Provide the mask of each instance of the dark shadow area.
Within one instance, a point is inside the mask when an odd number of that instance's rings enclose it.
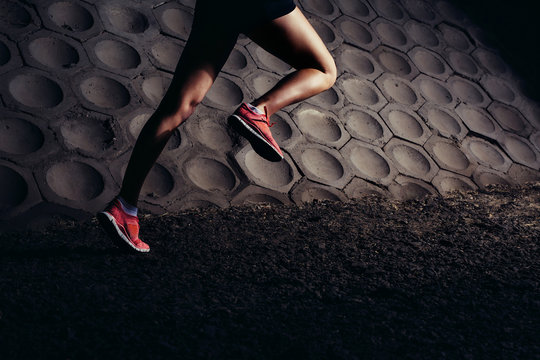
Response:
[[[511,67],[524,81],[524,94],[535,100],[540,102],[540,50],[538,44],[538,37],[540,33],[540,21],[538,17],[538,5],[535,1],[523,0],[507,1],[497,0],[493,1],[489,0],[451,0],[456,6],[464,11],[477,25],[481,26],[492,40],[496,49],[500,50],[502,56]]]
[[[63,222],[39,232],[0,234],[0,357],[7,359],[30,358],[94,358],[308,359],[433,359],[450,358],[529,359],[539,355],[540,311],[540,261],[538,256],[540,184],[514,189],[501,189],[401,202],[372,197],[349,203],[318,202],[301,206],[256,205],[221,209],[201,209],[161,216],[142,217],[142,237],[153,247],[149,255],[116,250],[93,221],[79,223]]]

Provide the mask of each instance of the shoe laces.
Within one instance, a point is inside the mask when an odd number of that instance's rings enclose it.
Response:
[[[270,123],[269,118],[267,114],[267,108],[268,107],[264,106],[264,110],[265,120],[253,119],[254,121],[263,122],[267,124],[269,128],[276,124],[275,122]]]

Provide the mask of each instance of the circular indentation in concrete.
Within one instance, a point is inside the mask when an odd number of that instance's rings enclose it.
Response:
[[[438,104],[445,105],[452,103],[453,98],[450,92],[443,86],[436,82],[432,80],[426,79],[422,79],[420,82],[420,88],[425,98],[433,102]]]
[[[412,16],[420,20],[427,21],[427,22],[435,20],[437,16],[436,14],[429,6],[425,1],[413,0],[405,0],[403,2],[406,8]]]
[[[496,129],[491,119],[484,114],[478,110],[473,108],[466,108],[461,111],[460,116],[466,123],[470,130],[480,133],[487,134],[494,132]]]
[[[356,1],[352,2],[347,0],[338,0],[339,6],[343,13],[347,13],[354,17],[360,18],[364,18],[370,16],[370,10],[365,4],[360,1]]]
[[[8,167],[0,165],[0,213],[6,212],[22,203],[26,199],[28,192],[28,186],[24,178],[19,173]]]
[[[477,66],[473,60],[469,55],[456,51],[452,51],[448,56],[450,62],[456,71],[468,75],[473,76],[477,74],[479,70]]]
[[[84,98],[88,101],[97,106],[106,109],[117,109],[126,106],[130,101],[130,95],[127,89],[122,84],[115,80],[107,77],[97,76],[93,76],[82,81],[80,85],[80,89]]]
[[[203,189],[209,191],[213,191],[217,190],[224,191],[228,191],[233,189],[236,183],[235,177],[231,170],[225,165],[217,160],[203,157],[192,160],[188,163],[186,169],[186,173],[189,178],[194,184]]]
[[[263,74],[259,74],[252,78],[252,84],[256,92],[260,95],[264,94],[274,87],[275,85],[278,81],[278,79],[272,76],[267,75]]]
[[[17,101],[26,106],[36,108],[50,108],[62,103],[64,96],[62,90],[58,84],[47,77],[35,74],[22,74],[14,77],[9,84],[9,92]]]
[[[212,149],[217,150],[229,149],[232,147],[233,143],[230,137],[222,126],[212,118],[204,118],[199,121],[198,126],[198,130],[196,135],[199,140],[204,144]]]
[[[130,120],[129,127],[129,131],[131,135],[135,138],[137,138],[140,132],[145,124],[152,114],[150,112],[146,113],[138,114]]]
[[[0,66],[2,66],[6,64],[10,61],[11,57],[11,53],[9,49],[6,44],[3,43],[5,42],[0,41]]]
[[[268,52],[261,47],[254,44],[250,44],[249,51],[253,54],[257,61],[263,65],[267,68],[277,73],[282,74],[288,72],[292,67],[277,57]]]
[[[50,18],[58,27],[74,32],[81,32],[90,29],[94,24],[94,19],[91,13],[85,8],[74,2],[68,1],[59,1],[50,5],[48,9],[48,14]]]
[[[248,170],[257,178],[266,184],[273,188],[278,188],[289,184],[293,179],[293,172],[287,161],[273,162],[264,161],[263,159],[252,150],[250,150],[245,156],[245,164]]]
[[[431,193],[426,189],[420,185],[413,183],[407,183],[401,187],[401,192],[403,195],[403,199],[413,199],[420,198],[431,195]]]
[[[464,170],[468,168],[470,164],[469,160],[467,158],[463,152],[455,146],[449,143],[445,142],[436,142],[433,147],[433,152],[436,157],[442,162],[452,169],[457,170]]]
[[[375,29],[383,41],[388,44],[396,46],[404,46],[407,42],[407,38],[405,34],[396,26],[390,23],[381,22],[375,25]]]
[[[79,61],[79,55],[76,49],[66,42],[54,37],[49,37],[47,38],[39,38],[35,39],[29,43],[28,48],[31,56],[44,65],[53,68],[68,68],[78,63]]]
[[[171,79],[160,76],[152,76],[144,79],[141,85],[141,88],[146,98],[150,101],[152,105],[158,105],[163,98],[170,84]]]
[[[152,168],[147,177],[141,190],[142,194],[147,197],[155,198],[164,196],[170,193],[174,187],[174,179],[170,172],[163,166],[156,163]]]
[[[431,28],[423,24],[410,21],[412,22],[407,23],[406,28],[408,33],[415,42],[425,47],[429,48],[433,48],[439,46],[440,42],[437,36]]]
[[[227,61],[226,66],[228,68],[234,71],[238,71],[244,69],[248,64],[247,60],[244,54],[238,50],[237,49],[233,49]]]
[[[459,50],[463,51],[467,51],[471,45],[469,41],[466,36],[460,31],[449,26],[445,26],[440,29],[446,42],[452,47]]]
[[[303,0],[303,4],[316,11],[317,14],[330,15],[334,12],[334,7],[332,3],[327,0]]]
[[[509,107],[502,104],[493,103],[489,110],[495,119],[505,128],[515,132],[519,132],[525,130],[527,126],[523,117],[519,114],[517,110]]]
[[[338,141],[342,137],[342,132],[335,119],[327,114],[312,108],[306,108],[296,113],[296,121],[300,130],[304,133],[309,135],[322,142],[329,143]]]
[[[178,61],[183,50],[183,46],[171,41],[164,40],[156,42],[152,45],[151,52],[152,56],[163,66],[168,69],[174,69]]]
[[[473,54],[479,61],[491,74],[496,75],[502,74],[506,72],[507,67],[504,61],[497,55],[482,49],[479,49],[473,53]]]
[[[455,93],[460,99],[466,103],[471,104],[479,104],[483,103],[485,99],[481,92],[477,89],[471,84],[463,80],[454,80],[451,85]]]
[[[101,155],[101,153],[111,147],[114,141],[115,135],[111,128],[104,122],[89,119],[85,121],[67,121],[63,122],[60,130],[65,142],[69,147],[81,149],[93,153]]]
[[[175,8],[169,8],[162,13],[162,20],[165,25],[174,32],[179,35],[183,39],[187,39],[189,35],[193,20],[193,15],[181,9]]]
[[[50,188],[58,195],[67,199],[75,201],[89,201],[99,196],[104,188],[104,184],[103,179],[99,172],[91,166],[85,163],[72,161],[55,164],[48,169],[46,173],[46,181]]]
[[[311,98],[311,99],[315,104],[319,104],[324,107],[328,106],[329,107],[336,105],[339,101],[340,99],[338,94],[334,88],[331,88],[327,90]]]
[[[356,78],[351,78],[344,80],[342,86],[346,94],[352,102],[363,105],[373,105],[379,102],[379,95],[366,83]]]
[[[137,67],[141,63],[141,59],[137,51],[132,47],[124,42],[113,40],[107,40],[109,39],[98,42],[95,46],[94,51],[99,60],[108,66],[115,69],[132,69]]]
[[[432,53],[430,51],[420,48],[416,48],[414,53],[412,59],[419,70],[430,75],[439,75],[444,74],[445,70],[445,66],[443,62]]]
[[[361,172],[372,178],[380,179],[384,178],[390,174],[390,167],[386,160],[372,149],[366,148],[361,146],[357,146],[352,149],[350,155],[350,159],[353,165]]]
[[[441,180],[440,185],[440,190],[445,193],[455,191],[470,191],[475,189],[471,186],[471,185],[460,179],[455,177],[446,177]]]
[[[512,103],[516,97],[514,92],[505,82],[498,78],[490,76],[482,82],[483,85],[494,99],[507,103]]]
[[[348,48],[342,52],[340,56],[342,62],[345,67],[353,73],[357,75],[362,75],[367,76],[373,74],[375,70],[374,66],[370,59],[363,54],[360,50],[353,48]]]
[[[424,131],[422,127],[416,119],[411,115],[403,111],[397,110],[392,110],[388,115],[388,120],[390,124],[395,135],[409,139],[413,139],[418,138],[422,136]]]
[[[0,150],[7,153],[19,155],[28,154],[38,150],[44,144],[44,135],[38,127],[27,121],[19,118],[0,118]]]
[[[367,45],[369,44],[374,40],[371,34],[364,26],[359,24],[359,23],[348,20],[346,20],[340,23],[340,27],[342,31],[345,36],[345,38],[354,43],[362,45]]]
[[[274,126],[271,129],[272,135],[278,143],[282,143],[290,139],[293,135],[293,131],[290,125],[278,114],[274,114],[271,118],[271,122],[274,122]]]
[[[373,4],[379,14],[391,20],[401,20],[404,16],[402,9],[398,6],[396,1],[386,0],[374,0]]]
[[[315,187],[311,187],[302,192],[301,197],[300,196],[302,202],[307,203],[314,201],[314,200],[323,201],[327,200],[332,201],[342,201],[339,197],[331,192],[323,188]]]
[[[488,172],[484,172],[478,176],[478,182],[479,182],[481,186],[494,185],[500,185],[509,186],[510,184],[509,182],[500,176],[494,173]]]
[[[137,10],[132,8],[126,7],[118,7],[114,6],[107,9],[106,13],[111,24],[117,29],[123,32],[135,34],[139,34],[144,32],[149,26],[148,20],[146,16]]]
[[[431,168],[429,161],[425,157],[422,153],[415,149],[407,145],[403,144],[399,144],[392,148],[392,154],[395,160],[404,168],[412,174],[416,176],[425,176],[430,172]]]
[[[237,105],[241,103],[243,99],[243,94],[241,89],[234,82],[223,77],[218,77],[207,94],[207,98],[213,102],[219,105],[229,107]]]
[[[383,81],[383,86],[387,94],[389,94],[393,99],[402,104],[411,105],[415,104],[418,99],[413,89],[408,85],[404,82],[396,78],[388,78]]]
[[[344,169],[339,160],[337,159],[331,154],[323,150],[316,148],[309,148],[304,151],[301,156],[301,161],[310,172],[321,179],[328,181],[336,181],[343,177],[344,173]]]
[[[434,108],[430,108],[427,113],[427,116],[432,125],[438,130],[444,133],[456,136],[461,132],[461,127],[458,121],[450,115],[442,110]]]
[[[336,39],[336,34],[333,32],[335,31],[323,22],[319,21],[315,18],[311,18],[310,22],[312,26],[318,34],[325,44],[329,44],[333,43]]]
[[[504,141],[504,146],[510,155],[515,159],[519,159],[519,162],[530,164],[534,164],[537,160],[537,156],[535,151],[525,142],[519,138],[515,136],[506,136],[503,141]]]
[[[348,128],[354,132],[357,138],[359,136],[374,141],[384,136],[384,130],[381,125],[374,117],[367,113],[363,111],[359,110],[353,110],[346,113],[344,121],[346,122]]]
[[[504,157],[500,153],[494,146],[488,143],[483,141],[479,141],[471,140],[471,141],[468,147],[471,152],[475,157],[484,162],[490,164],[494,166],[499,166],[504,165],[505,161]]]
[[[382,51],[378,57],[379,62],[387,69],[391,72],[397,75],[401,76],[405,76],[411,73],[412,69],[410,65],[406,59],[402,56],[390,51]]]
[[[0,26],[3,30],[8,29],[21,29],[25,27],[30,24],[32,20],[31,16],[26,9],[18,4],[14,1],[7,1],[5,0],[0,3]]]
[[[540,132],[531,135],[530,140],[533,145],[540,151]]]

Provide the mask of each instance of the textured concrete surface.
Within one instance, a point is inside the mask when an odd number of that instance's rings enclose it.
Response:
[[[194,116],[177,130],[144,185],[141,208],[154,213],[204,206],[227,206],[253,202],[300,203],[317,199],[347,200],[374,193],[402,199],[485,187],[492,183],[513,185],[540,179],[540,104],[525,95],[522,80],[504,60],[480,27],[448,1],[400,0],[301,0],[297,1],[336,59],[339,76],[333,88],[300,104],[289,106],[273,116],[273,133],[284,151],[285,160],[276,164],[260,159],[246,142],[228,131],[225,118],[243,101],[249,101],[265,92],[292,68],[242,36],[219,77]],[[100,209],[116,194],[136,136],[163,96],[189,33],[195,0],[165,1],[20,1],[0,0],[0,217],[2,226],[14,225],[31,217],[35,223],[47,222],[51,215],[78,219],[88,217]]]

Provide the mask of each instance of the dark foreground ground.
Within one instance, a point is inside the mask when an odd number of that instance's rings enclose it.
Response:
[[[315,203],[301,207],[261,205],[221,210],[197,210],[174,215],[144,217],[142,223],[145,238],[153,248],[148,255],[125,253],[113,247],[93,222],[78,224],[63,223],[38,233],[0,235],[0,359],[26,358],[116,358],[306,359],[416,358],[421,359],[540,359],[540,184],[512,190],[494,189],[484,193],[456,194],[450,197],[401,202],[369,198],[353,203]]]

